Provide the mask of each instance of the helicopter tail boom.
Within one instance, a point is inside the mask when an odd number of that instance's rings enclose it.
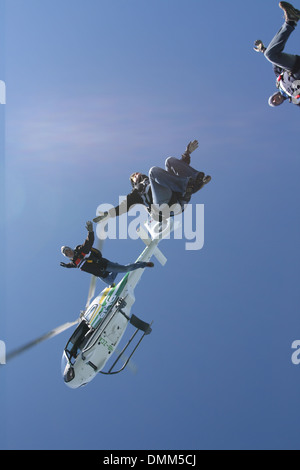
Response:
[[[151,244],[152,240],[144,229],[143,227],[139,227],[138,231],[137,231],[139,236],[146,246],[148,246]],[[167,259],[158,247],[156,247],[153,253],[153,254],[162,266],[166,265]]]

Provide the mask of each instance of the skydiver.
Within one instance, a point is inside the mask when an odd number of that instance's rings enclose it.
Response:
[[[86,224],[86,228],[88,232],[88,236],[83,244],[78,246],[74,249],[67,246],[61,246],[61,253],[72,261],[68,263],[61,262],[60,266],[67,268],[76,268],[94,275],[102,279],[107,285],[113,285],[115,279],[118,273],[129,272],[137,269],[154,266],[153,262],[138,262],[126,265],[121,265],[110,261],[102,257],[101,252],[93,247],[94,239],[93,223],[89,221]]]
[[[139,204],[146,206],[148,210],[155,218],[159,213],[159,207],[165,205],[169,208],[176,205],[181,212],[184,208],[184,205],[190,201],[192,195],[198,191],[205,185],[211,181],[211,176],[205,174],[196,170],[190,166],[191,159],[190,155],[198,146],[198,140],[190,141],[180,159],[173,157],[168,157],[165,162],[165,169],[158,167],[152,167],[149,171],[148,176],[139,172],[133,173],[130,177],[130,181],[132,190],[121,204],[101,214],[92,220],[97,223],[103,221],[111,217],[119,216],[129,211],[134,205]]]
[[[280,105],[287,99],[295,105],[300,105],[300,56],[289,54],[283,52],[287,41],[290,35],[295,29],[300,18],[300,11],[296,9],[288,2],[280,2],[279,6],[284,12],[285,21],[283,25],[267,47],[266,48],[261,40],[255,40],[254,50],[258,52],[262,52],[267,59],[273,64],[273,69],[277,78],[276,84],[278,91],[271,96],[268,102],[271,107],[275,107]]]

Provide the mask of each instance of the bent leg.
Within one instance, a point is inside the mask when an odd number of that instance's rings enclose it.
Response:
[[[203,176],[204,178],[204,173],[198,171],[182,160],[174,157],[168,157],[165,162],[165,165],[166,171],[172,174],[183,177],[191,177],[196,178],[199,174],[200,172]]]
[[[281,28],[271,41],[264,54],[267,59],[273,64],[279,67],[289,71],[293,70],[296,62],[296,55],[288,54],[283,52],[287,41],[291,33],[294,31],[295,27],[285,22]]]
[[[149,171],[149,176],[152,192],[153,202],[158,205],[167,204],[171,199],[174,192],[184,194],[186,190],[189,179],[188,176],[181,177],[171,173],[158,167],[152,167]]]

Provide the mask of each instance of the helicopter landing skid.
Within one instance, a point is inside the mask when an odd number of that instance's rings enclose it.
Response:
[[[105,375],[113,375],[118,373],[124,370],[143,339],[146,335],[150,334],[152,330],[151,326],[153,322],[150,324],[143,321],[134,315],[131,315],[130,322],[136,329],[135,331],[114,362],[107,372],[103,371],[98,372]],[[129,356],[124,362],[122,366],[118,370],[114,370],[117,364],[120,360],[127,349],[135,338],[139,331],[143,332],[143,333],[139,340],[137,337],[137,342]]]

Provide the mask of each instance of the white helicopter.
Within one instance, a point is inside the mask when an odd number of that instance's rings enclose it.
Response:
[[[63,325],[21,347],[7,355],[7,361],[42,342],[61,333],[74,325],[79,324],[67,343],[62,356],[62,373],[65,384],[70,388],[75,389],[88,384],[98,373],[107,374],[116,374],[124,370],[136,350],[145,336],[151,333],[151,324],[147,323],[130,313],[132,306],[135,301],[134,290],[145,269],[139,269],[126,274],[116,286],[106,288],[91,301],[94,296],[97,278],[92,276],[88,297],[85,309],[77,320]],[[139,236],[147,246],[136,261],[149,261],[153,254],[161,264],[165,265],[167,259],[158,248],[158,244],[162,239],[167,238],[174,229],[174,218],[169,218],[163,224],[152,220],[145,224],[145,230],[141,225],[138,230]],[[129,323],[135,328],[133,334],[108,370],[103,370],[115,351]],[[132,350],[129,356],[124,358],[124,354],[130,345]],[[119,367],[118,363],[122,358],[123,364]]]

